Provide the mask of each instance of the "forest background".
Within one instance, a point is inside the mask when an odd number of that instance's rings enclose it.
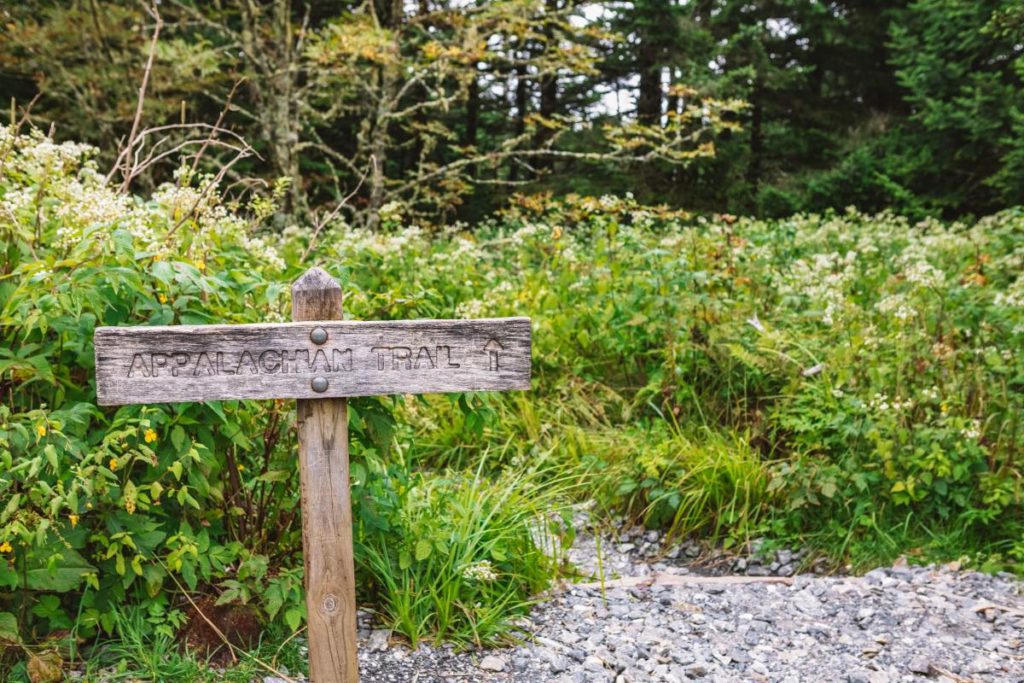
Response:
[[[511,191],[599,194],[633,192],[639,201],[695,210],[774,216],[853,205],[868,212],[889,208],[912,217],[982,215],[1024,199],[1024,97],[1020,56],[1024,11],[1011,0],[959,1],[670,0],[588,3],[565,0],[449,2],[191,2],[175,0],[160,5],[161,33],[148,83],[144,117],[148,125],[217,124],[249,141],[257,152],[232,170],[233,177],[293,178],[287,210],[302,212],[352,196],[352,206],[371,217],[390,201],[433,220],[475,220],[502,206]],[[95,144],[110,160],[129,132],[156,22],[137,2],[80,1],[15,3],[3,9],[4,37],[0,44],[0,92],[25,104],[38,94],[31,118],[42,129],[55,122],[57,137]],[[724,122],[736,124],[681,151],[679,140]],[[141,188],[156,186],[168,169],[155,168],[138,179]],[[623,136],[634,124],[651,126],[642,135]],[[704,163],[682,167],[680,160],[714,155]]]

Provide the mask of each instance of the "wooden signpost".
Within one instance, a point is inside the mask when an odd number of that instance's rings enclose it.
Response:
[[[354,322],[342,320],[342,293],[339,284],[322,269],[311,268],[293,284],[293,323],[271,324],[138,327],[100,327],[95,334],[97,394],[100,405],[245,399],[297,398],[297,410],[310,673],[312,683],[353,683],[358,681],[355,589],[349,471],[347,396],[524,389],[530,386],[530,322],[528,318]]]

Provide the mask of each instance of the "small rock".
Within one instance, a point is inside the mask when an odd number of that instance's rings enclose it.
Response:
[[[372,652],[380,652],[388,649],[390,631],[385,629],[376,629],[371,631],[366,647],[366,649]]]
[[[550,663],[549,668],[553,674],[559,674],[567,670],[570,665],[569,659],[561,655],[555,655],[550,658]]]
[[[972,660],[967,666],[967,672],[974,674],[988,673],[994,671],[996,667],[995,663],[987,657],[979,655]]]
[[[499,656],[489,655],[479,661],[479,668],[488,671],[500,672],[505,670],[506,664],[505,660]]]
[[[931,668],[929,658],[922,655],[912,658],[907,668],[912,672],[923,675],[929,675]]]
[[[697,678],[705,676],[708,674],[708,667],[703,663],[695,663],[686,667],[684,671],[686,675],[692,678]]]

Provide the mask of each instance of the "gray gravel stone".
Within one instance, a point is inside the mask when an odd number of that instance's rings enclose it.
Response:
[[[931,668],[929,659],[925,656],[915,656],[909,663],[908,668],[911,672],[923,675],[929,675]]]
[[[506,663],[504,659],[500,657],[492,655],[489,655],[482,658],[479,664],[479,668],[488,671],[499,672],[504,671],[506,667]]]
[[[365,648],[372,652],[378,652],[386,650],[388,647],[390,631],[385,629],[377,629],[371,631]]]
[[[617,577],[645,577],[655,572],[683,575],[732,570],[749,576],[768,575],[772,562],[779,562],[776,572],[803,571],[813,563],[805,552],[789,550],[761,559],[749,553],[742,564],[688,540],[663,553],[661,538],[646,530],[628,530],[601,542],[606,590],[576,588],[551,590],[520,625],[527,635],[522,643],[508,649],[459,651],[455,648],[420,647],[413,651],[396,643],[379,650],[371,646],[382,638],[369,622],[361,624],[360,665],[363,680],[385,683],[443,683],[469,681],[517,683],[690,683],[694,681],[779,683],[827,680],[851,683],[909,683],[927,680],[943,681],[940,670],[974,681],[1024,682],[1024,583],[1009,575],[993,576],[946,566],[917,567],[904,563],[876,569],[863,576],[793,575],[792,585],[759,583],[664,585],[622,588],[613,583]],[[598,576],[594,537],[581,532],[569,557],[581,573]],[[482,666],[491,658],[501,662],[501,668]],[[754,543],[748,550],[755,554],[761,545]]]

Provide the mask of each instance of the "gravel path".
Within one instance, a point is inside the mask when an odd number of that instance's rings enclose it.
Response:
[[[806,574],[780,579],[785,583],[705,583],[664,585],[689,580],[708,566],[694,564],[695,547],[683,545],[656,562],[649,557],[661,547],[655,533],[605,544],[605,576],[648,577],[648,584],[617,588],[610,577],[603,597],[600,588],[569,587],[555,592],[522,624],[534,639],[513,648],[475,652],[423,646],[414,651],[388,640],[388,632],[361,628],[360,665],[363,680],[377,682],[507,681],[569,683],[663,681],[747,681],[781,683],[812,681],[871,683],[926,681],[1024,682],[1024,583],[1007,575],[994,576],[958,570],[956,566],[914,567],[903,564],[875,570],[861,577],[826,577]],[[784,550],[765,560],[751,559],[714,563],[719,572],[755,576],[792,574],[800,556]],[[571,557],[580,568],[597,571],[593,538],[579,538]]]

